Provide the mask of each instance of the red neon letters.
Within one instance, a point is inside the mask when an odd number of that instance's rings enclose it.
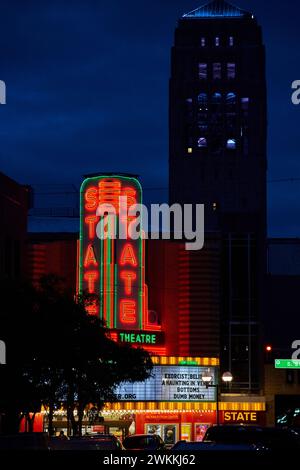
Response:
[[[95,283],[97,279],[98,281],[99,275],[97,271],[90,271],[85,273],[84,278],[87,281],[88,285],[88,293],[90,294],[94,294],[95,292]]]
[[[124,299],[120,300],[120,316],[121,321],[125,324],[135,324],[136,322],[136,304],[135,300],[131,300]]]
[[[87,189],[85,193],[85,202],[86,200],[85,209],[88,211],[95,211],[95,213],[98,206],[98,201],[97,197],[98,195],[98,191],[97,187],[91,187]]]
[[[87,216],[85,219],[85,224],[88,225],[88,231],[89,239],[92,240],[95,238],[96,234],[96,223],[98,222],[99,218],[99,217],[90,215],[92,216]]]
[[[97,262],[93,246],[90,244],[89,243],[86,253],[84,263],[84,267],[86,268],[92,265],[97,267],[98,266],[98,262]]]
[[[81,214],[80,261],[78,281],[79,292],[86,292],[99,296],[99,301],[87,303],[86,308],[90,314],[97,315],[105,321],[108,328],[134,331],[143,330],[148,327],[147,316],[148,306],[144,274],[143,239],[130,237],[130,225],[139,222],[133,210],[129,216],[129,208],[142,203],[142,194],[139,182],[133,177],[117,176],[103,176],[88,178],[83,182],[81,189]]]
[[[127,243],[124,247],[120,258],[120,262],[121,266],[130,265],[134,267],[137,267],[137,260],[135,255],[134,250],[131,244]]]
[[[123,281],[124,279],[125,287],[125,292],[128,296],[132,295],[132,284],[135,279],[136,281],[136,273],[131,271],[121,271],[121,272],[120,276]]]

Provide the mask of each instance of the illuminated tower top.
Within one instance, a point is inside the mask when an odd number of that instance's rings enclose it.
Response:
[[[243,17],[252,16],[252,14],[233,5],[223,0],[214,0],[188,13],[183,15],[184,18],[189,18],[193,19],[202,18],[239,18]]]

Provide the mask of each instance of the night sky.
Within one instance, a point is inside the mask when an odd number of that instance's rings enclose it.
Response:
[[[150,2],[131,0],[102,1],[98,0],[0,0],[0,79],[5,81],[7,86],[7,106],[0,106],[1,134],[0,170],[21,183],[45,185],[54,183],[79,185],[83,174],[108,171],[130,172],[141,175],[145,187],[148,200],[167,200],[167,189],[156,191],[152,188],[168,188],[168,88],[170,52],[177,19],[183,14],[207,2],[188,0],[154,0]],[[254,12],[263,26],[266,46],[269,105],[269,233],[273,236],[300,236],[300,175],[299,144],[300,108],[291,104],[291,82],[300,78],[299,18],[300,14],[300,3],[293,0],[238,0],[233,2],[243,8]],[[273,182],[285,178],[299,178],[299,181]]]

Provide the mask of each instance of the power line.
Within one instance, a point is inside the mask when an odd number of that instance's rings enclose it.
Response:
[[[34,191],[34,194],[37,195],[41,196],[42,195],[46,196],[57,195],[65,196],[70,195],[78,195],[81,191],[78,189],[71,191],[44,191],[46,192],[38,191]],[[268,184],[281,183],[291,183],[298,182],[300,181],[300,177],[295,178],[291,177],[290,178],[286,178],[274,179],[270,180],[267,182]],[[145,187],[144,186],[143,191],[167,191],[170,189],[167,187]],[[41,183],[40,186],[42,186]]]

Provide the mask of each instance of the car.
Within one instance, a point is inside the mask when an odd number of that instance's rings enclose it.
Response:
[[[247,452],[253,452],[256,450],[255,446],[247,444],[218,444],[214,442],[208,442],[178,441],[171,449],[172,452],[181,452],[179,453],[188,452]]]
[[[140,435],[134,435],[128,436],[124,439],[123,444],[126,450],[139,451],[159,451],[166,450],[166,446],[164,442],[160,436],[155,434],[142,434]]]
[[[52,438],[50,442],[50,449],[54,451],[64,450],[73,451],[121,451],[125,449],[122,444],[118,438],[111,434],[95,434],[93,435],[86,435],[79,437],[73,437],[66,439],[56,438]]]
[[[300,438],[299,434],[291,430],[278,428],[253,426],[235,425],[221,425],[208,428],[204,437],[203,442],[214,442],[218,444],[238,444],[255,445],[258,449],[268,451],[289,450],[300,450]]]
[[[0,435],[0,451],[6,451],[4,450],[15,451],[49,451],[49,443],[48,434],[41,432],[34,433],[21,433],[13,435]]]

